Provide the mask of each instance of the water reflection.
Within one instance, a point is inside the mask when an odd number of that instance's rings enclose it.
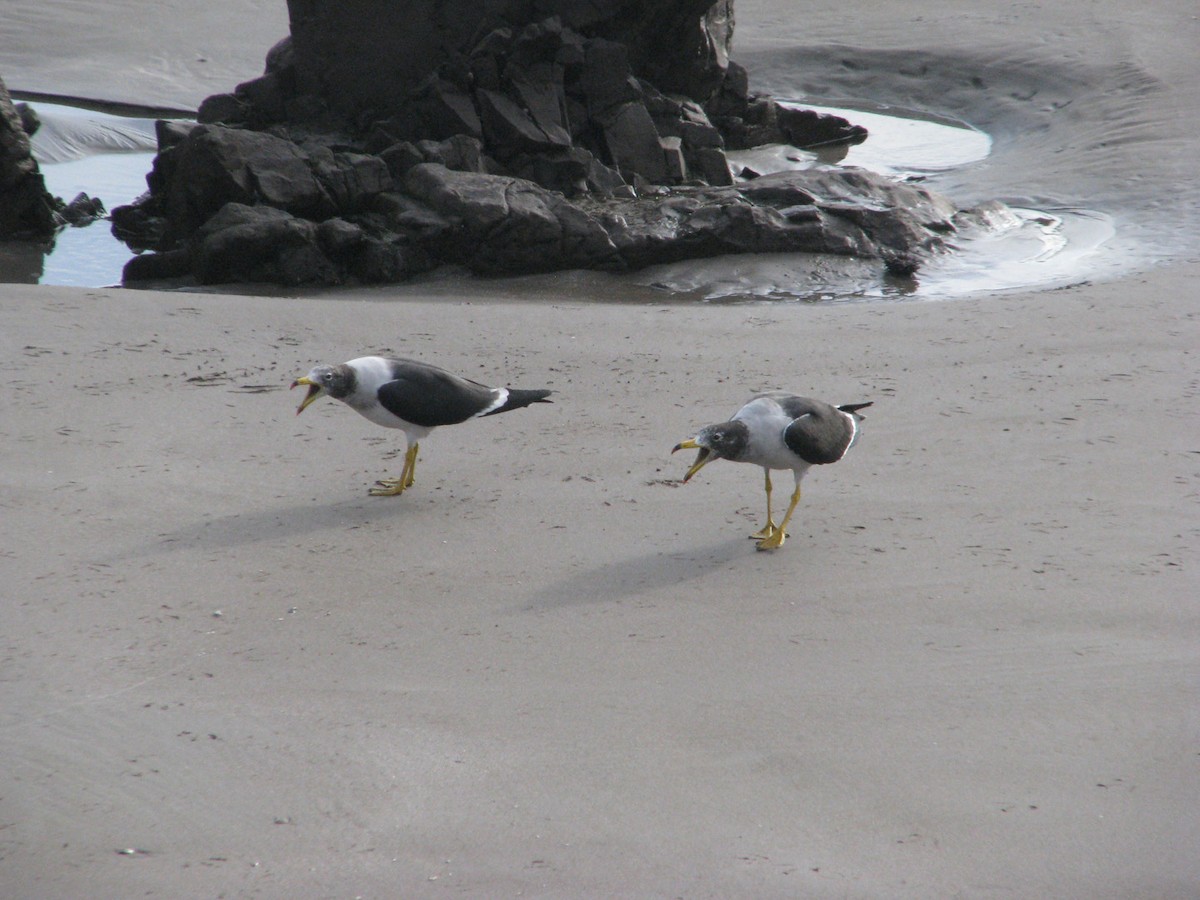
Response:
[[[116,116],[90,110],[39,102],[30,104],[42,123],[30,141],[48,192],[69,202],[82,192],[101,200],[107,210],[130,202],[146,190],[145,177],[151,167],[156,147],[154,119]],[[80,227],[64,226],[51,241],[39,242],[0,242],[0,282],[31,284],[41,283],[91,287],[118,284],[131,251],[112,236],[107,219],[102,219]]]
[[[40,284],[43,278],[45,256],[53,250],[54,242],[0,241],[0,282],[20,284]]]
[[[851,145],[843,144],[816,151],[808,151],[785,145],[769,145],[727,154],[736,173],[746,166],[761,175],[771,172],[806,169],[819,165],[856,166],[896,178],[918,179],[926,174],[964,166],[985,159],[991,150],[990,136],[965,124],[945,119],[923,118],[904,110],[871,111],[810,105],[784,100],[783,105],[800,106],[824,114],[839,116],[869,129],[869,137],[862,143]]]

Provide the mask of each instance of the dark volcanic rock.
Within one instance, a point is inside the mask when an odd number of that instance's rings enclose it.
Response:
[[[827,168],[769,174],[745,183],[663,189],[654,198],[582,190],[569,198],[524,178],[486,172],[478,141],[462,136],[442,142],[396,143],[380,156],[297,144],[275,135],[201,125],[184,134],[171,132],[172,146],[163,151],[152,179],[172,228],[193,223],[181,236],[160,228],[157,250],[188,246],[193,274],[202,282],[267,280],[291,284],[398,279],[446,262],[488,275],[573,268],[621,269],[724,253],[817,252],[909,261],[944,247],[943,236],[955,231],[956,207],[938,194],[859,169]],[[114,227],[146,231],[155,223],[153,194],[147,202],[114,211]],[[657,151],[683,168],[682,137],[656,140]],[[587,178],[589,158],[585,153],[563,161],[564,179]],[[159,271],[151,256],[127,270],[128,279]],[[457,170],[425,158],[453,160],[471,169]]]
[[[604,38],[624,45],[632,71],[670,92],[695,92],[694,99],[703,100],[721,86],[733,32],[732,0],[558,0],[543,0],[533,5],[524,0],[409,0],[401,12],[388,0],[288,0],[296,92],[324,97],[331,105],[352,110],[352,118],[367,110],[383,116],[394,113],[411,88],[434,73],[466,75],[483,89],[496,90],[510,55],[519,68],[548,60],[566,67],[578,59],[577,35]],[[447,59],[466,71],[445,72]],[[440,139],[448,134],[429,134]]]
[[[285,89],[325,101],[314,109],[336,108],[356,127],[367,117],[388,137],[371,141],[374,152],[399,141],[442,140],[461,134],[482,140],[485,155],[538,177],[545,172],[544,186],[556,189],[582,179],[565,176],[561,166],[530,165],[532,155],[570,161],[569,150],[583,150],[630,184],[638,178],[656,184],[683,180],[690,164],[700,173],[708,170],[723,140],[699,104],[720,92],[726,71],[732,22],[729,0],[695,0],[643,3],[598,0],[590,5],[551,0],[539,4],[540,21],[524,22],[529,10],[516,0],[486,4],[416,2],[405,10],[407,30],[393,34],[390,11],[382,0],[333,5],[292,0],[292,43],[285,61],[270,71],[270,90],[242,85],[233,94],[215,98],[201,113],[205,122],[225,115],[256,127],[278,120],[280,105],[294,117],[300,108]],[[610,174],[581,180],[590,189],[614,190]],[[669,141],[665,157],[659,139],[683,137],[682,162]],[[706,150],[706,163],[691,158],[700,148]]]
[[[386,164],[394,179],[398,179],[413,166],[423,162],[437,163],[453,170],[480,172],[489,171],[489,160],[484,156],[481,141],[466,135],[456,135],[443,141],[423,140],[414,145],[406,141],[399,142],[388,147],[379,154]]]
[[[422,202],[400,192],[390,192],[379,195],[374,204],[374,211],[382,220],[386,227],[417,242],[431,246],[440,242],[447,233],[461,228],[461,222],[441,215]]]
[[[201,103],[197,113],[197,121],[202,124],[244,125],[250,121],[252,113],[250,105],[232,93],[226,93],[209,96]]]
[[[385,161],[378,156],[349,152],[333,152],[324,148],[319,148],[310,155],[308,162],[317,181],[338,213],[345,214],[365,211],[376,196],[392,188],[392,175]]]
[[[173,250],[159,253],[144,253],[133,257],[124,265],[122,273],[122,281],[128,283],[143,281],[157,281],[189,277],[192,273],[192,255],[185,247]]]
[[[553,151],[571,146],[570,136],[560,123],[546,117],[541,125],[527,109],[502,93],[480,89],[476,94],[481,115],[483,135],[487,145],[504,149],[506,156]],[[542,93],[554,95],[553,85],[541,85]]]
[[[406,192],[453,225],[440,236],[442,255],[482,273],[493,274],[573,268],[612,268],[620,265],[615,249],[601,225],[557,194],[518,178],[475,173],[453,172],[439,165],[423,164],[409,171],[403,184]]]
[[[596,119],[605,116],[612,110],[627,103],[642,101],[642,92],[629,64],[627,47],[620,43],[596,38],[584,44],[584,58],[578,81],[578,90],[587,105],[588,115]]]
[[[866,130],[841,118],[794,108],[750,92],[746,70],[728,58],[733,26],[733,0],[484,0],[414,0],[399,8],[389,0],[288,0],[292,34],[270,50],[264,75],[205,101],[197,125],[162,125],[148,197],[113,211],[114,231],[133,246],[160,251],[130,265],[126,278],[177,269],[183,257],[199,280],[270,280],[291,283],[397,280],[445,263],[492,275],[571,268],[620,269],[723,253],[818,252],[865,256],[906,270],[942,247],[962,215],[946,198],[860,170],[823,168],[734,179],[725,150],[773,143],[816,149],[827,162],[866,137]]]
[[[106,213],[105,206],[99,198],[95,198],[81,192],[76,195],[72,200],[59,208],[58,214],[65,223],[78,227],[84,226],[104,217]]]
[[[336,269],[317,245],[317,225],[278,209],[265,206],[252,207],[231,201],[201,227],[194,238],[193,266],[200,283],[219,283],[233,281],[273,281],[287,284],[318,283],[337,283]]]
[[[471,93],[435,75],[425,81],[424,88],[417,93],[409,108],[409,115],[400,119],[414,138],[443,139],[462,134],[476,138],[482,137],[483,129],[480,116]]]
[[[38,164],[32,155],[31,136],[40,128],[40,121],[35,111],[26,104],[13,104],[4,82],[0,79],[0,239],[14,239],[48,244],[64,226],[82,227],[104,217],[106,212],[103,201],[80,192],[69,203],[47,192]]]
[[[4,82],[0,79],[0,238],[18,238],[32,240],[49,239],[62,223],[57,214],[58,202],[45,188],[44,180],[31,153],[30,143],[21,112],[13,103]],[[27,120],[31,127],[36,127],[36,118]]]
[[[628,182],[639,176],[654,184],[667,184],[667,166],[659,135],[644,105],[639,102],[628,102],[608,111],[603,118],[604,146],[618,171]]]
[[[818,113],[812,110],[783,106],[778,106],[776,119],[780,133],[786,142],[802,149],[811,149],[836,145],[853,145],[865,141],[868,136],[867,128],[852,124],[845,118],[833,115]]]
[[[625,264],[633,268],[664,262],[732,253],[816,252],[884,259],[928,253],[943,247],[942,233],[955,227],[943,214],[953,215],[953,208],[931,193],[898,184],[863,170],[779,172],[741,185],[676,191],[655,206],[630,200],[578,201],[582,208],[602,223]],[[847,216],[844,197],[856,194],[878,216]],[[891,201],[915,203],[922,212],[909,214],[904,206],[888,207]]]
[[[186,236],[202,225],[217,211],[229,203],[248,205],[262,204],[295,214],[323,218],[334,210],[333,202],[316,176],[305,154],[292,142],[264,133],[218,126],[201,126],[191,131],[183,141],[168,151],[173,155],[163,199],[167,215],[176,236]]]

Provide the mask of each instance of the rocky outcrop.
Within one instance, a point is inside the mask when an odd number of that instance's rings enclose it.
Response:
[[[662,262],[729,253],[768,252],[819,252],[893,260],[915,260],[941,247],[961,216],[950,201],[929,191],[857,169],[820,168],[771,174],[737,184],[679,186],[648,197],[581,193],[571,198],[514,175],[484,171],[479,142],[463,137],[389,147],[382,155],[333,150],[321,143],[301,145],[275,135],[213,125],[174,126],[150,176],[154,192],[142,203],[113,210],[114,229],[132,243],[161,251],[136,257],[125,270],[127,281],[190,274],[200,282],[265,281],[289,284],[397,281],[441,264],[458,264],[480,274],[507,274],[577,268],[625,270]]]
[[[408,0],[402,6],[385,0],[287,0],[294,55],[291,79],[295,93],[320,98],[342,114],[381,117],[401,111],[412,86],[435,76],[454,89],[448,95],[451,104],[477,89],[509,93],[512,84],[543,85],[553,81],[553,70],[577,69],[586,63],[580,44],[592,38],[622,47],[622,62],[611,74],[614,85],[632,74],[665,90],[702,100],[719,89],[728,65],[733,29],[733,0],[540,0],[536,4],[521,0]],[[529,97],[511,97],[521,103]]]
[[[922,189],[901,185],[863,170],[832,170],[784,171],[730,187],[709,187],[671,193],[653,210],[638,202],[617,199],[582,204],[601,220],[625,266],[637,268],[656,263],[734,253],[812,252],[889,260],[921,257],[945,246],[944,237],[956,231],[959,213],[946,199]],[[869,208],[875,215],[859,214]]]
[[[0,238],[44,243],[49,245],[57,232],[66,225],[84,226],[106,215],[105,206],[100,200],[81,193],[68,203],[48,192],[38,165],[32,154],[30,139],[40,126],[37,114],[25,104],[14,104],[4,82],[0,78]]]
[[[803,147],[865,140],[866,131],[841,119],[784,109],[768,98],[750,97],[745,72],[728,58],[733,26],[732,0],[596,0],[588,4],[551,0],[538,4],[540,19],[529,21],[528,3],[427,0],[406,4],[402,14],[384,0],[331,3],[326,0],[290,0],[291,35],[269,52],[264,76],[238,86],[232,93],[208,98],[198,111],[199,122],[262,129],[280,126],[315,134],[363,135],[375,153],[395,143],[467,137],[479,141],[492,170],[513,174],[565,193],[621,191],[648,184],[731,183],[723,150],[776,141]]]
[[[52,236],[61,224],[56,212],[58,203],[46,189],[43,178],[31,151],[27,122],[31,131],[36,128],[36,119],[23,119],[21,111],[13,102],[4,83],[0,79],[0,238],[14,238],[30,240],[44,240]]]
[[[127,281],[184,273],[203,282],[266,280],[295,284],[392,281],[447,263],[490,274],[585,268],[622,269],[721,253],[807,251],[879,258],[896,271],[911,271],[954,230],[957,212],[945,198],[859,170],[820,168],[739,181],[731,170],[725,151],[767,144],[841,148],[866,139],[866,130],[841,118],[788,107],[749,92],[746,72],[728,57],[733,25],[733,0],[542,0],[533,6],[523,0],[415,0],[400,11],[386,0],[289,0],[292,34],[269,51],[264,75],[203,103],[196,125],[159,123],[159,149],[145,198],[113,211],[114,231],[142,254],[125,269]]]

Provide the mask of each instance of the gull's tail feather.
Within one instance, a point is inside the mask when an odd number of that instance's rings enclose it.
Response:
[[[873,405],[873,401],[863,403],[842,405],[837,407],[840,411],[858,416],[858,418],[865,418],[862,416],[856,411],[869,407]]]
[[[552,392],[551,390],[541,389],[530,390],[509,388],[505,403],[485,415],[492,415],[525,407],[533,403],[542,402],[549,403],[554,401],[547,399]]]

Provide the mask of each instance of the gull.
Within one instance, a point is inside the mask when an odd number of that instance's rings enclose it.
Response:
[[[436,366],[409,359],[375,356],[365,356],[337,365],[319,365],[292,383],[291,387],[308,386],[308,393],[298,407],[297,416],[323,394],[342,401],[375,424],[404,431],[408,445],[400,477],[380,479],[368,492],[372,496],[397,496],[413,484],[419,443],[435,428],[525,407],[532,403],[548,402],[549,389],[527,390],[503,387],[489,387],[454,374]]]
[[[729,421],[704,427],[692,438],[682,441],[673,448],[672,453],[682,449],[698,449],[698,455],[682,480],[686,483],[704,466],[715,459],[756,464],[764,469],[767,504],[767,525],[750,536],[758,540],[757,550],[770,550],[780,548],[786,538],[786,530],[801,496],[801,481],[811,466],[835,463],[842,459],[857,438],[862,417],[857,411],[872,406],[871,402],[837,406],[821,401],[781,391],[757,394],[738,410]],[[776,524],[772,516],[772,486],[770,474],[772,470],[793,470],[796,486],[782,521]]]

